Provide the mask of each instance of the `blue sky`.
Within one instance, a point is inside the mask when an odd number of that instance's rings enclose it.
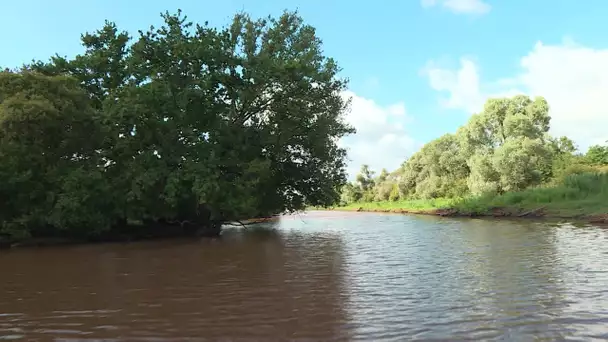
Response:
[[[452,132],[466,121],[471,113],[479,110],[487,97],[520,93],[545,96],[552,107],[552,133],[571,136],[582,148],[608,140],[608,107],[602,99],[608,94],[608,37],[603,29],[608,15],[608,2],[604,0],[575,1],[571,0],[445,0],[353,1],[336,0],[280,1],[273,0],[243,1],[160,0],[50,1],[7,1],[2,5],[3,19],[0,23],[0,66],[17,66],[32,59],[46,59],[54,53],[71,56],[81,52],[79,34],[101,28],[105,19],[116,22],[119,28],[133,33],[160,22],[160,12],[181,8],[190,20],[225,25],[237,11],[244,10],[254,16],[277,15],[284,9],[297,9],[307,22],[316,27],[323,41],[326,54],[336,58],[351,81],[348,95],[354,98],[349,119],[361,132],[342,141],[350,149],[351,174],[364,162],[378,170],[383,167],[393,169],[424,143],[447,132]]]

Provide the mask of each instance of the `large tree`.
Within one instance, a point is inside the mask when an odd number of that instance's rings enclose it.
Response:
[[[522,95],[509,98],[489,99],[481,112],[472,116],[468,122],[457,130],[456,134],[447,134],[424,145],[422,149],[405,162],[399,170],[399,184],[402,197],[417,198],[458,197],[470,193],[477,194],[517,190],[536,184],[552,176],[554,156],[559,155],[565,160],[575,150],[572,142],[566,138],[552,139],[548,136],[550,118],[548,105],[544,98],[540,97],[533,99]]]
[[[103,163],[103,175],[118,212],[112,217],[116,223],[132,219],[147,221],[187,221],[216,233],[223,222],[302,209],[307,205],[327,206],[339,201],[339,190],[345,182],[345,151],[337,146],[338,138],[355,131],[343,121],[348,104],[341,96],[347,85],[347,81],[338,77],[339,68],[334,60],[323,55],[321,42],[312,26],[306,25],[297,13],[285,13],[278,18],[253,19],[244,14],[236,15],[230,25],[221,29],[189,23],[179,10],[175,15],[165,13],[163,26],[139,32],[138,38],[132,38],[109,21],[101,30],[81,36],[85,52],[73,58],[55,56],[48,62],[35,62],[23,69],[55,77],[63,74],[76,79],[87,93],[89,109],[99,115],[106,133],[95,154]]]
[[[404,196],[412,198],[428,198],[460,196],[467,192],[466,179],[469,174],[469,170],[460,144],[456,136],[451,134],[446,134],[426,144],[416,153],[401,167],[400,174],[400,184],[401,192]]]
[[[103,176],[103,162],[99,152],[107,130],[103,127],[98,113],[90,105],[89,99],[76,80],[63,76],[47,77],[34,73],[15,73],[9,71],[0,73],[0,176],[2,180],[0,184],[0,210],[1,230],[12,235],[49,234],[53,228],[66,231],[70,234],[80,234],[84,226],[94,233],[108,228],[114,215],[112,194]]]
[[[518,95],[510,98],[489,99],[486,103],[482,112],[473,116],[465,126],[460,129],[458,133],[464,152],[468,157],[471,174],[469,181],[469,188],[472,193],[479,194],[490,191],[506,191],[519,190],[529,186],[537,184],[549,177],[551,173],[552,157],[550,140],[547,134],[550,122],[549,107],[545,99],[541,97],[533,99],[523,95]]]

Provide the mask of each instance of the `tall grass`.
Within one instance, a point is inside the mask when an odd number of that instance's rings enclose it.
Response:
[[[550,185],[528,189],[517,192],[510,192],[499,195],[490,195],[463,199],[453,204],[453,208],[473,213],[483,213],[493,207],[527,209],[531,210],[539,208],[543,208],[547,213],[566,216],[575,215],[588,215],[608,213],[608,173],[599,171],[574,174],[568,175]]]
[[[381,211],[401,210],[406,211],[431,211],[435,209],[454,209],[461,213],[482,215],[489,212],[494,208],[503,208],[508,210],[519,211],[542,209],[545,215],[553,216],[572,217],[586,215],[608,214],[608,168],[580,169],[560,177],[547,184],[541,186],[520,191],[474,197],[456,198],[444,198],[424,200],[411,200],[372,202],[361,202],[353,203],[337,208],[345,210]]]
[[[437,198],[439,199],[417,200],[384,201],[376,202],[359,202],[351,203],[345,206],[340,207],[340,209],[349,210],[356,210],[360,208],[363,210],[369,210],[371,211],[376,210],[380,211],[385,210],[401,210],[420,211],[444,208],[450,208],[462,199],[456,198]]]

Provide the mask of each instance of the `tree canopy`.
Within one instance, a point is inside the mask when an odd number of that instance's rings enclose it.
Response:
[[[532,98],[522,95],[507,98],[489,99],[480,113],[474,115],[453,134],[446,134],[429,142],[402,164],[400,168],[388,174],[382,173],[380,177],[373,178],[373,171],[365,166],[354,183],[345,185],[341,202],[348,203],[372,199],[378,201],[409,199],[449,198],[516,191],[546,183],[570,173],[593,170],[593,165],[608,165],[608,146],[592,145],[585,155],[580,154],[572,141],[566,137],[551,137],[548,133],[550,126],[549,105],[543,97]]]
[[[345,150],[337,146],[338,139],[355,131],[343,119],[349,103],[340,96],[348,81],[337,76],[340,70],[336,62],[323,54],[321,40],[296,12],[286,12],[278,18],[254,19],[239,13],[226,28],[216,28],[192,23],[179,11],[175,14],[163,13],[164,24],[159,28],[152,27],[133,38],[109,21],[97,32],[82,34],[83,53],[72,58],[54,56],[48,62],[36,61],[19,70],[0,72],[0,172],[4,180],[1,186],[2,205],[0,216],[3,232],[13,234],[39,234],[62,231],[93,235],[132,220],[148,222],[188,221],[217,231],[222,222],[300,210],[307,205],[331,205],[339,199],[341,186],[345,183]]]

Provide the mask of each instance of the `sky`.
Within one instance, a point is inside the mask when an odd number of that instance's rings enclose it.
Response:
[[[297,10],[307,23],[315,27],[322,40],[325,54],[336,59],[343,70],[340,75],[350,80],[349,89],[344,95],[353,99],[347,119],[359,132],[339,142],[349,150],[349,175],[354,176],[362,163],[379,172],[383,168],[394,170],[425,143],[446,133],[453,133],[474,113],[479,112],[487,98],[520,94],[545,97],[550,104],[551,134],[568,135],[584,152],[589,145],[604,143],[608,138],[608,36],[605,31],[608,6],[607,0],[395,0],[373,1],[319,0],[296,1],[286,0],[228,0],[220,1],[198,0],[102,0],[62,0],[58,1],[32,0],[27,1],[5,1],[1,7],[4,14],[0,23],[0,67],[15,67],[35,59],[46,60],[52,55],[73,56],[83,52],[79,39],[80,34],[101,28],[106,20],[114,21],[119,28],[136,35],[137,30],[161,23],[160,12],[181,10],[194,22],[208,22],[216,26],[225,26],[236,12],[245,11],[254,17],[277,16],[284,10]]]

